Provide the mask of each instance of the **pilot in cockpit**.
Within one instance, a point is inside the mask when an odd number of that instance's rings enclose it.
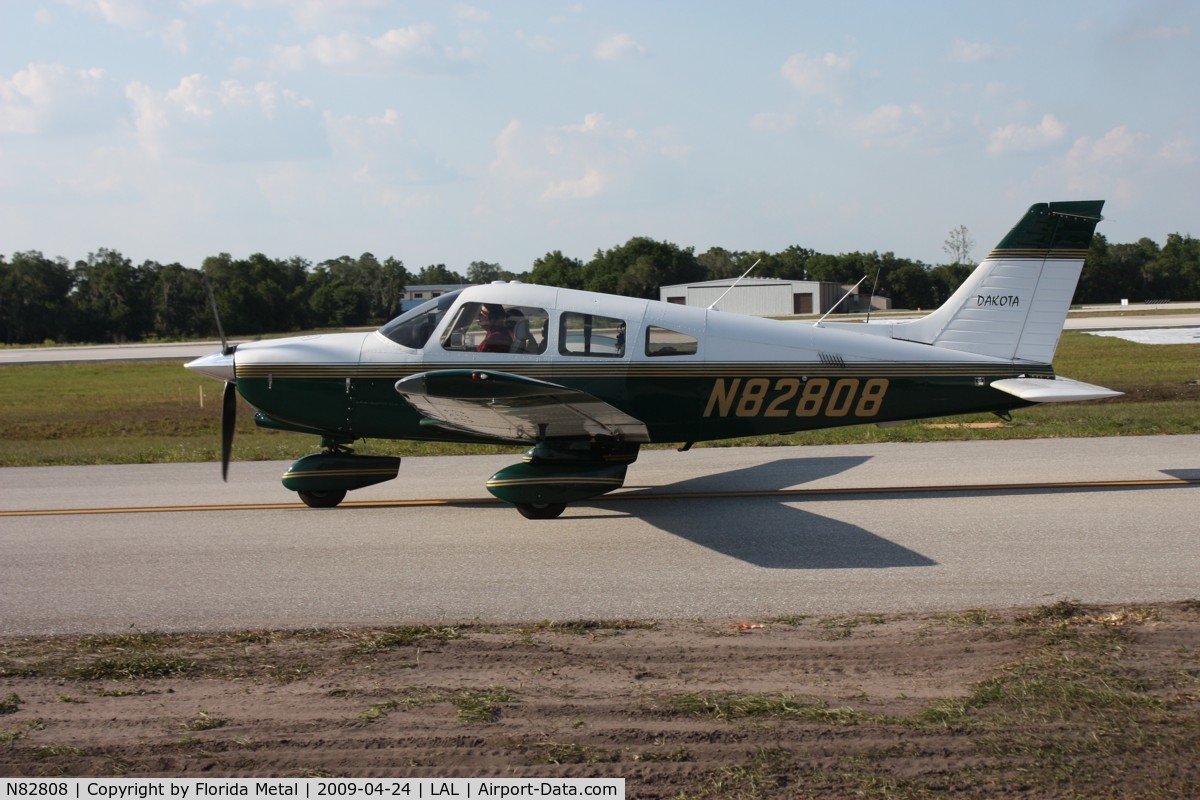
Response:
[[[493,352],[508,353],[513,342],[513,338],[508,329],[506,322],[506,316],[503,307],[498,305],[480,306],[479,323],[485,333],[484,337],[477,349],[478,352]]]

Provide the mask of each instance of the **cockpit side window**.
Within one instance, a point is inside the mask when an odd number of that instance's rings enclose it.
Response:
[[[441,338],[442,347],[447,350],[519,354],[541,354],[546,350],[548,315],[544,308],[488,303],[470,302],[462,305],[452,323],[446,329]]]
[[[572,312],[564,312],[560,319],[559,352],[564,355],[619,358],[624,356],[627,325],[624,320],[597,315]]]
[[[437,326],[453,304],[459,292],[455,291],[438,297],[405,312],[379,329],[379,333],[396,343],[412,349],[422,349],[428,341]]]

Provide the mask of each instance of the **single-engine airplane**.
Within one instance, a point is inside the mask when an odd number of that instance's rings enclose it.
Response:
[[[699,441],[981,412],[1007,413],[1032,404],[1109,397],[1120,393],[1055,375],[1051,362],[1104,201],[1074,201],[1035,204],[941,307],[922,318],[884,322],[776,321],[675,304],[514,282],[474,286],[436,297],[371,332],[316,335],[241,344],[192,361],[186,367],[226,382],[222,427],[222,475],[228,470],[237,392],[255,409],[258,426],[321,436],[321,451],[294,462],[282,482],[311,507],[336,507],[350,491],[398,477],[400,458],[356,454],[349,446],[363,437],[528,445],[522,460],[487,479],[486,489],[532,520],[558,517],[567,505],[618,489],[643,443]]]

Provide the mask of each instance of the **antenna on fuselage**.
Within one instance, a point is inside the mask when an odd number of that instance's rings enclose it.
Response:
[[[734,288],[761,262],[762,258],[756,260],[752,266],[748,269],[723,292],[707,309],[708,310],[719,310],[716,305]]]
[[[814,327],[819,327],[826,317],[839,307],[843,301],[856,291],[859,286],[868,276],[866,273],[852,288],[844,294],[840,300],[836,303],[823,315],[814,323]]]
[[[873,306],[873,299],[877,290],[882,264],[878,265],[874,283],[868,302],[868,306],[866,318],[866,322],[870,322],[870,317]]]

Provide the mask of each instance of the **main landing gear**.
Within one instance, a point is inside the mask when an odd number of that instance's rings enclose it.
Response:
[[[566,507],[566,503],[517,503],[515,506],[518,512],[524,517],[531,520],[544,520],[557,518],[563,513]]]
[[[628,464],[636,459],[639,448],[637,443],[570,441],[543,441],[526,451],[522,462],[505,468],[494,474],[486,483],[487,490],[499,499],[513,504],[522,516],[531,520],[546,520],[560,517],[568,503],[593,498],[619,488],[623,485]]]

